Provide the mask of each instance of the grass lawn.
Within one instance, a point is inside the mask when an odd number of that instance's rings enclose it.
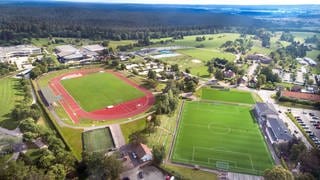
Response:
[[[164,166],[163,164],[163,168],[174,174],[178,173],[181,177],[182,175],[181,179],[188,179],[193,180],[191,179],[208,180],[214,180],[218,179],[217,175],[213,173],[205,172],[206,171],[192,170],[194,169],[178,166],[177,166],[169,164],[165,164]]]
[[[241,36],[237,33],[221,33],[219,34],[215,34],[199,35],[189,36],[185,36],[184,39],[179,40],[175,40],[175,41],[173,44],[181,46],[184,46],[195,47],[202,44],[204,45],[204,48],[209,49],[218,49],[223,44],[227,41],[233,41]],[[205,36],[206,38],[206,40],[201,42],[194,40],[199,36]],[[212,40],[209,40],[209,38],[212,38]]]
[[[317,60],[318,55],[320,55],[320,50],[313,50],[311,51],[307,51],[307,57],[314,59],[312,60]]]
[[[139,120],[138,120],[123,124],[120,125],[123,135],[125,139],[126,143],[129,143],[129,136],[134,132],[142,130],[146,127],[146,118],[144,118]]]
[[[133,44],[137,42],[138,41],[130,40],[122,40],[120,41],[109,41],[109,46],[107,47],[111,47],[115,49],[117,48],[115,47],[122,45],[122,46],[125,45]]]
[[[300,41],[298,42],[304,43],[305,38],[310,37],[314,36],[312,35],[318,35],[319,37],[319,33],[307,32],[291,32],[291,34],[293,34],[295,42],[296,41]]]
[[[205,62],[210,60],[214,58],[224,58],[230,61],[234,61],[235,57],[236,56],[231,53],[225,52],[217,50],[208,49],[202,48],[194,48],[190,49],[185,49],[177,50],[178,53],[184,54],[189,56],[195,59],[201,60],[201,61]]]
[[[168,58],[163,58],[160,60],[169,64],[178,64],[180,69],[184,71],[187,67],[191,72],[191,74],[196,75],[202,76],[206,76],[208,75],[207,66],[205,66],[205,63],[200,60],[201,61],[191,61],[196,58],[194,58],[190,56],[185,55],[181,55],[181,56],[172,57]]]
[[[19,122],[18,121],[14,121],[10,118],[10,114],[15,105],[18,104],[19,101],[23,99],[23,97],[24,93],[19,90],[19,84],[18,79],[8,78],[1,78],[0,81],[0,126],[10,129],[15,129],[17,126]]]
[[[202,92],[201,98],[203,99],[212,100],[223,101],[239,103],[254,104],[255,102],[254,98],[252,96],[251,92],[241,91],[232,89],[228,90],[224,90],[207,88],[203,88],[201,94]]]
[[[73,97],[77,102],[84,110],[89,111],[100,109],[110,105],[114,105],[131,100],[145,96],[144,93],[121,80],[112,74],[106,73],[93,73],[79,78],[75,78],[63,80],[61,82],[66,89]]]
[[[111,133],[109,129],[110,128],[102,128],[100,129],[92,130],[84,132],[83,133],[83,150],[87,152],[101,152],[106,151],[110,148],[113,148],[114,146]]]
[[[249,107],[234,105],[213,103],[195,102],[186,102],[184,106],[176,140],[174,147],[172,159],[174,162],[178,162],[190,164],[195,164],[215,169],[219,169],[261,175],[266,168],[271,168],[274,164],[258,126],[251,116],[250,109]]]

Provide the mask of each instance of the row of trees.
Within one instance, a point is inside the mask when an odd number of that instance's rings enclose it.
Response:
[[[41,115],[41,113],[39,107],[35,104],[31,105],[31,108],[30,106],[31,100],[32,102],[32,97],[30,88],[30,81],[26,79],[23,78],[19,80],[19,84],[15,87],[22,95],[23,93],[23,99],[15,106],[10,115],[12,120],[18,122],[26,118],[30,117],[34,119],[34,120],[38,120],[38,119]]]
[[[14,6],[10,5],[2,5],[0,9],[0,17],[2,17],[2,22],[0,25],[0,44],[13,44],[30,43],[33,37],[45,38],[50,36],[57,37],[89,38],[95,40],[109,39],[114,40],[125,40],[129,39],[142,40],[146,37],[155,38],[171,37],[182,38],[183,36],[192,35],[216,33],[220,31],[231,31],[232,27],[241,27],[245,28],[251,25],[258,26],[265,25],[268,23],[262,23],[263,20],[258,20],[248,17],[244,17],[236,15],[219,14],[208,12],[185,11],[180,9],[173,12],[171,8],[161,7],[152,8],[141,5],[140,7],[136,6],[114,5],[101,5],[79,6],[73,4],[72,10],[65,4],[53,5],[49,5],[45,3],[37,3],[37,5],[28,4],[27,6],[22,4]]]
[[[67,152],[65,145],[60,138],[59,139],[54,131],[43,126],[38,125],[37,122],[41,115],[40,107],[36,104],[31,104],[30,81],[26,79],[20,79],[18,88],[25,94],[23,100],[11,111],[11,119],[18,124],[20,129],[23,134],[23,141],[31,145],[35,140],[39,138],[48,145],[48,148],[35,150],[37,154],[36,158],[32,157],[32,154],[28,153],[24,154],[20,154],[19,158],[16,162],[12,160],[9,164],[4,163],[0,165],[0,179],[64,179],[67,174],[75,170],[75,158],[68,150]]]
[[[290,42],[294,42],[294,36],[289,32],[283,32],[280,37],[280,40]]]
[[[260,39],[262,43],[262,47],[270,48],[268,47],[270,47],[270,43],[271,33],[267,31],[264,29],[256,29],[258,30],[254,30],[254,32],[253,32],[256,38]]]
[[[320,177],[320,171],[319,173],[320,165],[320,152],[319,150],[315,148],[308,150],[304,144],[301,140],[294,137],[293,139],[288,142],[279,144],[276,148],[277,155],[285,160],[290,166],[290,168],[294,168],[298,167],[300,169],[301,173],[297,175],[296,179],[305,179],[305,177],[309,177],[306,179],[319,179]]]
[[[6,62],[0,62],[0,76],[10,74],[8,73],[13,72],[17,70],[17,68],[15,64],[11,64]]]

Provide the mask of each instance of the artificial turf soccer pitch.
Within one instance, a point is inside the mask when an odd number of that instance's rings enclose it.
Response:
[[[114,144],[112,138],[112,136],[109,129],[107,128],[102,128],[100,129],[99,129],[83,132],[82,137],[83,135],[83,150],[87,152],[105,152],[110,148],[114,148]]]
[[[81,107],[86,111],[90,112],[91,111],[101,109],[111,105],[115,105],[124,102],[138,98],[143,97],[144,93],[141,91],[123,81],[112,74],[103,72],[97,72],[80,77],[69,79],[62,80],[61,82],[64,87]]]
[[[256,103],[255,102],[251,93],[249,92],[236,90],[232,89],[228,90],[221,89],[203,88],[201,94],[201,98],[203,99],[221,101],[239,103],[252,104]]]
[[[185,102],[178,129],[172,156],[172,162],[184,163],[194,165],[198,165],[210,168],[238,172],[261,175],[265,169],[273,167],[273,160],[257,124],[253,119],[250,112],[251,107],[211,102]]]

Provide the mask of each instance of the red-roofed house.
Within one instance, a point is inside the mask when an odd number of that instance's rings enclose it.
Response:
[[[142,162],[151,161],[152,159],[152,153],[151,149],[147,147],[147,145],[141,143],[136,147],[135,151],[137,155],[137,156]]]
[[[316,102],[320,102],[320,95],[318,94],[305,93],[299,92],[283,91],[281,91],[281,97],[285,97],[295,99],[309,101]]]

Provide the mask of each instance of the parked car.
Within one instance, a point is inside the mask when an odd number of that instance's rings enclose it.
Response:
[[[138,175],[141,180],[144,176],[142,171],[141,170],[138,174]]]
[[[313,113],[309,113],[310,116],[315,116],[315,114]]]
[[[318,120],[319,118],[320,117],[314,116],[313,115],[312,119]]]
[[[319,124],[317,127],[316,125],[316,129],[320,129],[320,128]]]
[[[131,154],[134,159],[138,158],[137,157],[136,153],[132,152]]]

